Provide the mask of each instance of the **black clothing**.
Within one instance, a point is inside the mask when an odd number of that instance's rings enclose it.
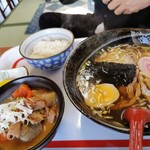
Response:
[[[107,29],[122,28],[129,27],[138,28],[142,27],[143,28],[150,28],[150,7],[148,7],[142,10],[137,13],[135,13],[128,15],[115,15],[113,11],[110,11],[107,7],[107,5],[103,4],[101,0],[94,0],[95,2],[95,13],[97,14],[101,14],[101,18],[103,18],[103,20],[105,27],[106,31]]]
[[[61,3],[65,5],[66,4],[70,4],[76,2],[78,0],[59,0]]]
[[[134,28],[150,28],[150,7],[147,8],[142,10],[137,13],[132,14],[128,15],[123,15],[116,16],[113,11],[108,10],[107,5],[103,4],[101,0],[94,0],[95,4],[95,10],[94,14],[80,15],[63,14],[59,13],[50,13],[52,12],[42,14],[40,17],[39,23],[40,29],[50,28],[55,27],[61,27],[66,28],[72,31],[75,37],[75,38],[82,37],[86,37],[91,36],[95,34],[95,30],[97,26],[98,25],[103,22],[104,22],[105,30],[117,28],[131,27]],[[67,0],[61,0],[62,4],[63,2],[64,1],[67,5]]]
[[[54,13],[45,13],[41,15],[39,22],[40,29],[50,28],[55,27],[60,27],[68,29],[72,31],[75,37],[75,38],[86,37],[91,36],[95,34],[95,30],[98,24],[100,24],[102,22],[100,18],[98,16],[90,14],[84,15],[72,15],[68,14]]]

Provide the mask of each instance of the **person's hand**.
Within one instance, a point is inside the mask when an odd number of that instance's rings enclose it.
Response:
[[[105,4],[107,4],[109,10],[113,10],[116,15],[125,14],[130,14],[135,13],[149,6],[150,6],[150,0],[103,0],[101,1]]]

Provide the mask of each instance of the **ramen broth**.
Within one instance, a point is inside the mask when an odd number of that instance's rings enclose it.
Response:
[[[40,112],[41,114],[46,113],[43,111],[49,111],[49,115],[51,115],[50,112],[53,108],[55,114],[53,115],[55,115],[52,121],[48,120],[48,116],[43,119],[40,119],[42,120],[38,122],[41,124],[42,124],[42,129],[40,133],[35,137],[32,140],[24,141],[22,139],[18,138],[15,137],[14,139],[10,140],[7,139],[6,141],[0,141],[0,150],[12,150],[12,146],[14,150],[20,150],[20,149],[24,150],[32,148],[42,141],[50,132],[54,126],[56,122],[59,111],[59,107],[57,99],[57,96],[55,92],[47,89],[39,88],[33,88],[35,89],[31,89],[32,93],[32,96],[29,98],[27,99],[32,99],[33,104],[36,100],[40,102],[40,101],[38,98],[42,99],[46,105],[47,108],[36,108],[34,107],[33,113],[35,112],[42,111]],[[9,98],[4,101],[1,105],[6,104],[7,104],[16,100],[16,98],[13,97],[13,93]],[[30,118],[34,123],[34,116],[32,117],[28,116],[28,118]],[[27,127],[30,123],[30,120],[27,124]],[[31,106],[27,108],[32,108],[32,103]],[[17,101],[19,99],[17,96]],[[48,100],[49,100],[49,102],[45,102]],[[8,131],[6,131],[7,134]],[[14,96],[16,95],[15,93]],[[7,130],[9,129],[5,129]],[[25,105],[25,102],[24,103]],[[36,119],[36,116],[35,117]],[[38,119],[38,116],[37,117]]]
[[[108,121],[112,124],[119,126],[124,126],[124,121],[122,121],[121,116],[123,110],[129,107],[136,107],[146,109],[150,109],[150,67],[149,69],[150,63],[150,47],[140,46],[135,44],[131,45],[127,44],[122,44],[115,46],[105,48],[107,49],[102,49],[93,55],[87,60],[82,64],[78,72],[77,79],[77,85],[86,105],[91,108],[91,111],[96,115]]]

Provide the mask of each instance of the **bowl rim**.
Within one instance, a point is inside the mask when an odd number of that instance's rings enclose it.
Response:
[[[51,57],[51,59],[58,56],[67,51],[71,48],[74,42],[75,37],[74,36],[73,32],[72,31],[65,28],[46,28],[48,29],[44,29],[36,32],[31,35],[23,40],[19,46],[19,52],[22,57],[29,60],[39,60],[50,59]],[[72,38],[72,39],[68,47],[61,52],[57,54],[50,56],[42,58],[31,58],[24,55],[23,54],[21,51],[22,45],[22,43],[23,45],[25,41],[26,43],[26,39],[27,40],[33,36],[37,35],[38,34],[43,32],[50,31],[51,30],[60,30],[69,32]]]
[[[56,122],[53,127],[50,131],[40,142],[33,146],[34,147],[29,148],[29,150],[35,150],[35,149],[39,150],[41,149],[49,143],[53,138],[59,126],[61,121],[64,114],[65,104],[64,96],[59,86],[52,80],[46,77],[38,75],[28,75],[30,76],[25,76],[12,80],[4,85],[0,87],[0,91],[4,91],[4,92],[8,90],[9,90],[10,85],[13,84],[12,88],[18,84],[26,82],[33,79],[39,79],[40,82],[47,81],[48,86],[49,86],[55,91],[58,96],[60,108],[59,107],[59,112],[58,117],[56,121]],[[1,103],[4,99],[5,98],[3,98],[1,99],[0,100],[0,105]],[[0,95],[1,96],[2,92]],[[61,96],[61,100],[60,98]]]

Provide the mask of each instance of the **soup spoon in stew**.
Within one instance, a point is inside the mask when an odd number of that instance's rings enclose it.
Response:
[[[130,150],[142,150],[143,133],[145,124],[150,122],[150,110],[141,108],[133,108],[131,107],[127,109],[123,112],[122,117],[122,119],[127,119],[129,121],[130,129],[130,137],[129,146]]]

